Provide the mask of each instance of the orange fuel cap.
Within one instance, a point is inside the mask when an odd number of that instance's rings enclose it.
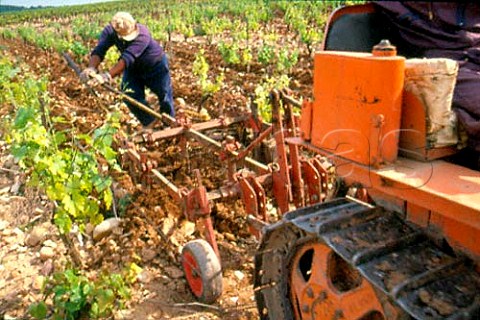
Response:
[[[391,42],[387,39],[382,39],[378,44],[373,47],[372,54],[375,56],[395,56],[397,53],[396,47],[390,43]]]

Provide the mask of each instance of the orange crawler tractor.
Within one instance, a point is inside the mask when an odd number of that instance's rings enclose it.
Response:
[[[373,5],[344,7],[333,14],[328,24],[323,51],[316,53],[314,63],[313,101],[303,102],[299,134],[285,135],[280,154],[278,175],[285,179],[285,198],[276,197],[278,206],[284,214],[281,220],[264,228],[255,260],[254,289],[261,319],[480,319],[480,172],[457,165],[443,158],[458,151],[459,140],[449,103],[455,79],[455,65],[444,59],[408,59],[396,54],[396,48],[386,42]],[[329,160],[336,168],[337,184],[344,186],[350,196],[329,198],[324,166],[317,157],[299,162],[299,149],[305,149]],[[288,105],[289,98],[280,93],[273,95],[273,100],[285,98]],[[445,121],[438,128],[434,128],[438,116]],[[298,209],[290,211],[289,202],[293,202]],[[272,187],[278,188],[274,174]]]

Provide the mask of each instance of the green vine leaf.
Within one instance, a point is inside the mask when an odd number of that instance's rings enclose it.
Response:
[[[43,301],[39,301],[41,302],[35,303],[30,306],[28,311],[31,316],[37,319],[44,319],[47,317],[48,309],[46,303]]]

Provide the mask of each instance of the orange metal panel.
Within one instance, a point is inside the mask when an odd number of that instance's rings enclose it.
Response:
[[[300,129],[301,137],[306,140],[310,140],[311,139],[312,117],[312,102],[306,99],[303,101],[302,108],[302,115],[300,119]]]
[[[426,146],[425,138],[427,134],[426,129],[426,115],[425,108],[419,99],[409,92],[404,92],[402,110],[401,127],[402,129],[399,143],[401,148],[414,153],[420,153],[419,158],[422,158],[423,154],[423,150]]]
[[[407,220],[411,221],[416,224],[422,227],[427,227],[429,223],[430,217],[430,210],[426,209],[414,204],[415,203],[407,203]]]
[[[475,224],[480,230],[480,172],[439,160],[426,163],[401,158],[394,166],[374,171],[373,173],[378,176],[384,187],[388,187],[391,184],[401,183],[404,187],[398,190],[392,190],[393,192],[398,191],[400,194],[408,192],[412,193],[413,198],[411,202],[415,203],[422,207],[448,215],[458,219],[464,219],[466,223]],[[424,199],[420,196],[425,193],[429,197]],[[454,211],[460,206],[463,210],[459,212]],[[433,199],[442,200],[436,202]]]
[[[369,53],[327,51],[317,53],[314,60],[314,103],[312,114],[313,119],[311,137],[312,144],[342,155],[344,157],[363,164],[378,165],[384,162],[392,162],[397,158],[403,84],[404,78],[404,58],[399,56],[383,57],[374,56]]]
[[[478,226],[465,224],[455,219],[454,217],[432,212],[431,216],[430,225],[434,225],[436,229],[444,235],[450,245],[454,247],[458,247],[464,250],[475,252],[477,255],[480,254],[480,236]]]

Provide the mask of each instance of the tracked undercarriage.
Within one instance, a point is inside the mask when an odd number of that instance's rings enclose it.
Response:
[[[472,261],[454,253],[449,246],[442,247],[430,239],[422,229],[404,220],[395,213],[345,198],[341,198],[322,204],[304,208],[286,214],[281,221],[266,228],[260,247],[255,257],[255,293],[261,319],[411,319],[477,319],[480,315],[480,274],[474,270]]]

